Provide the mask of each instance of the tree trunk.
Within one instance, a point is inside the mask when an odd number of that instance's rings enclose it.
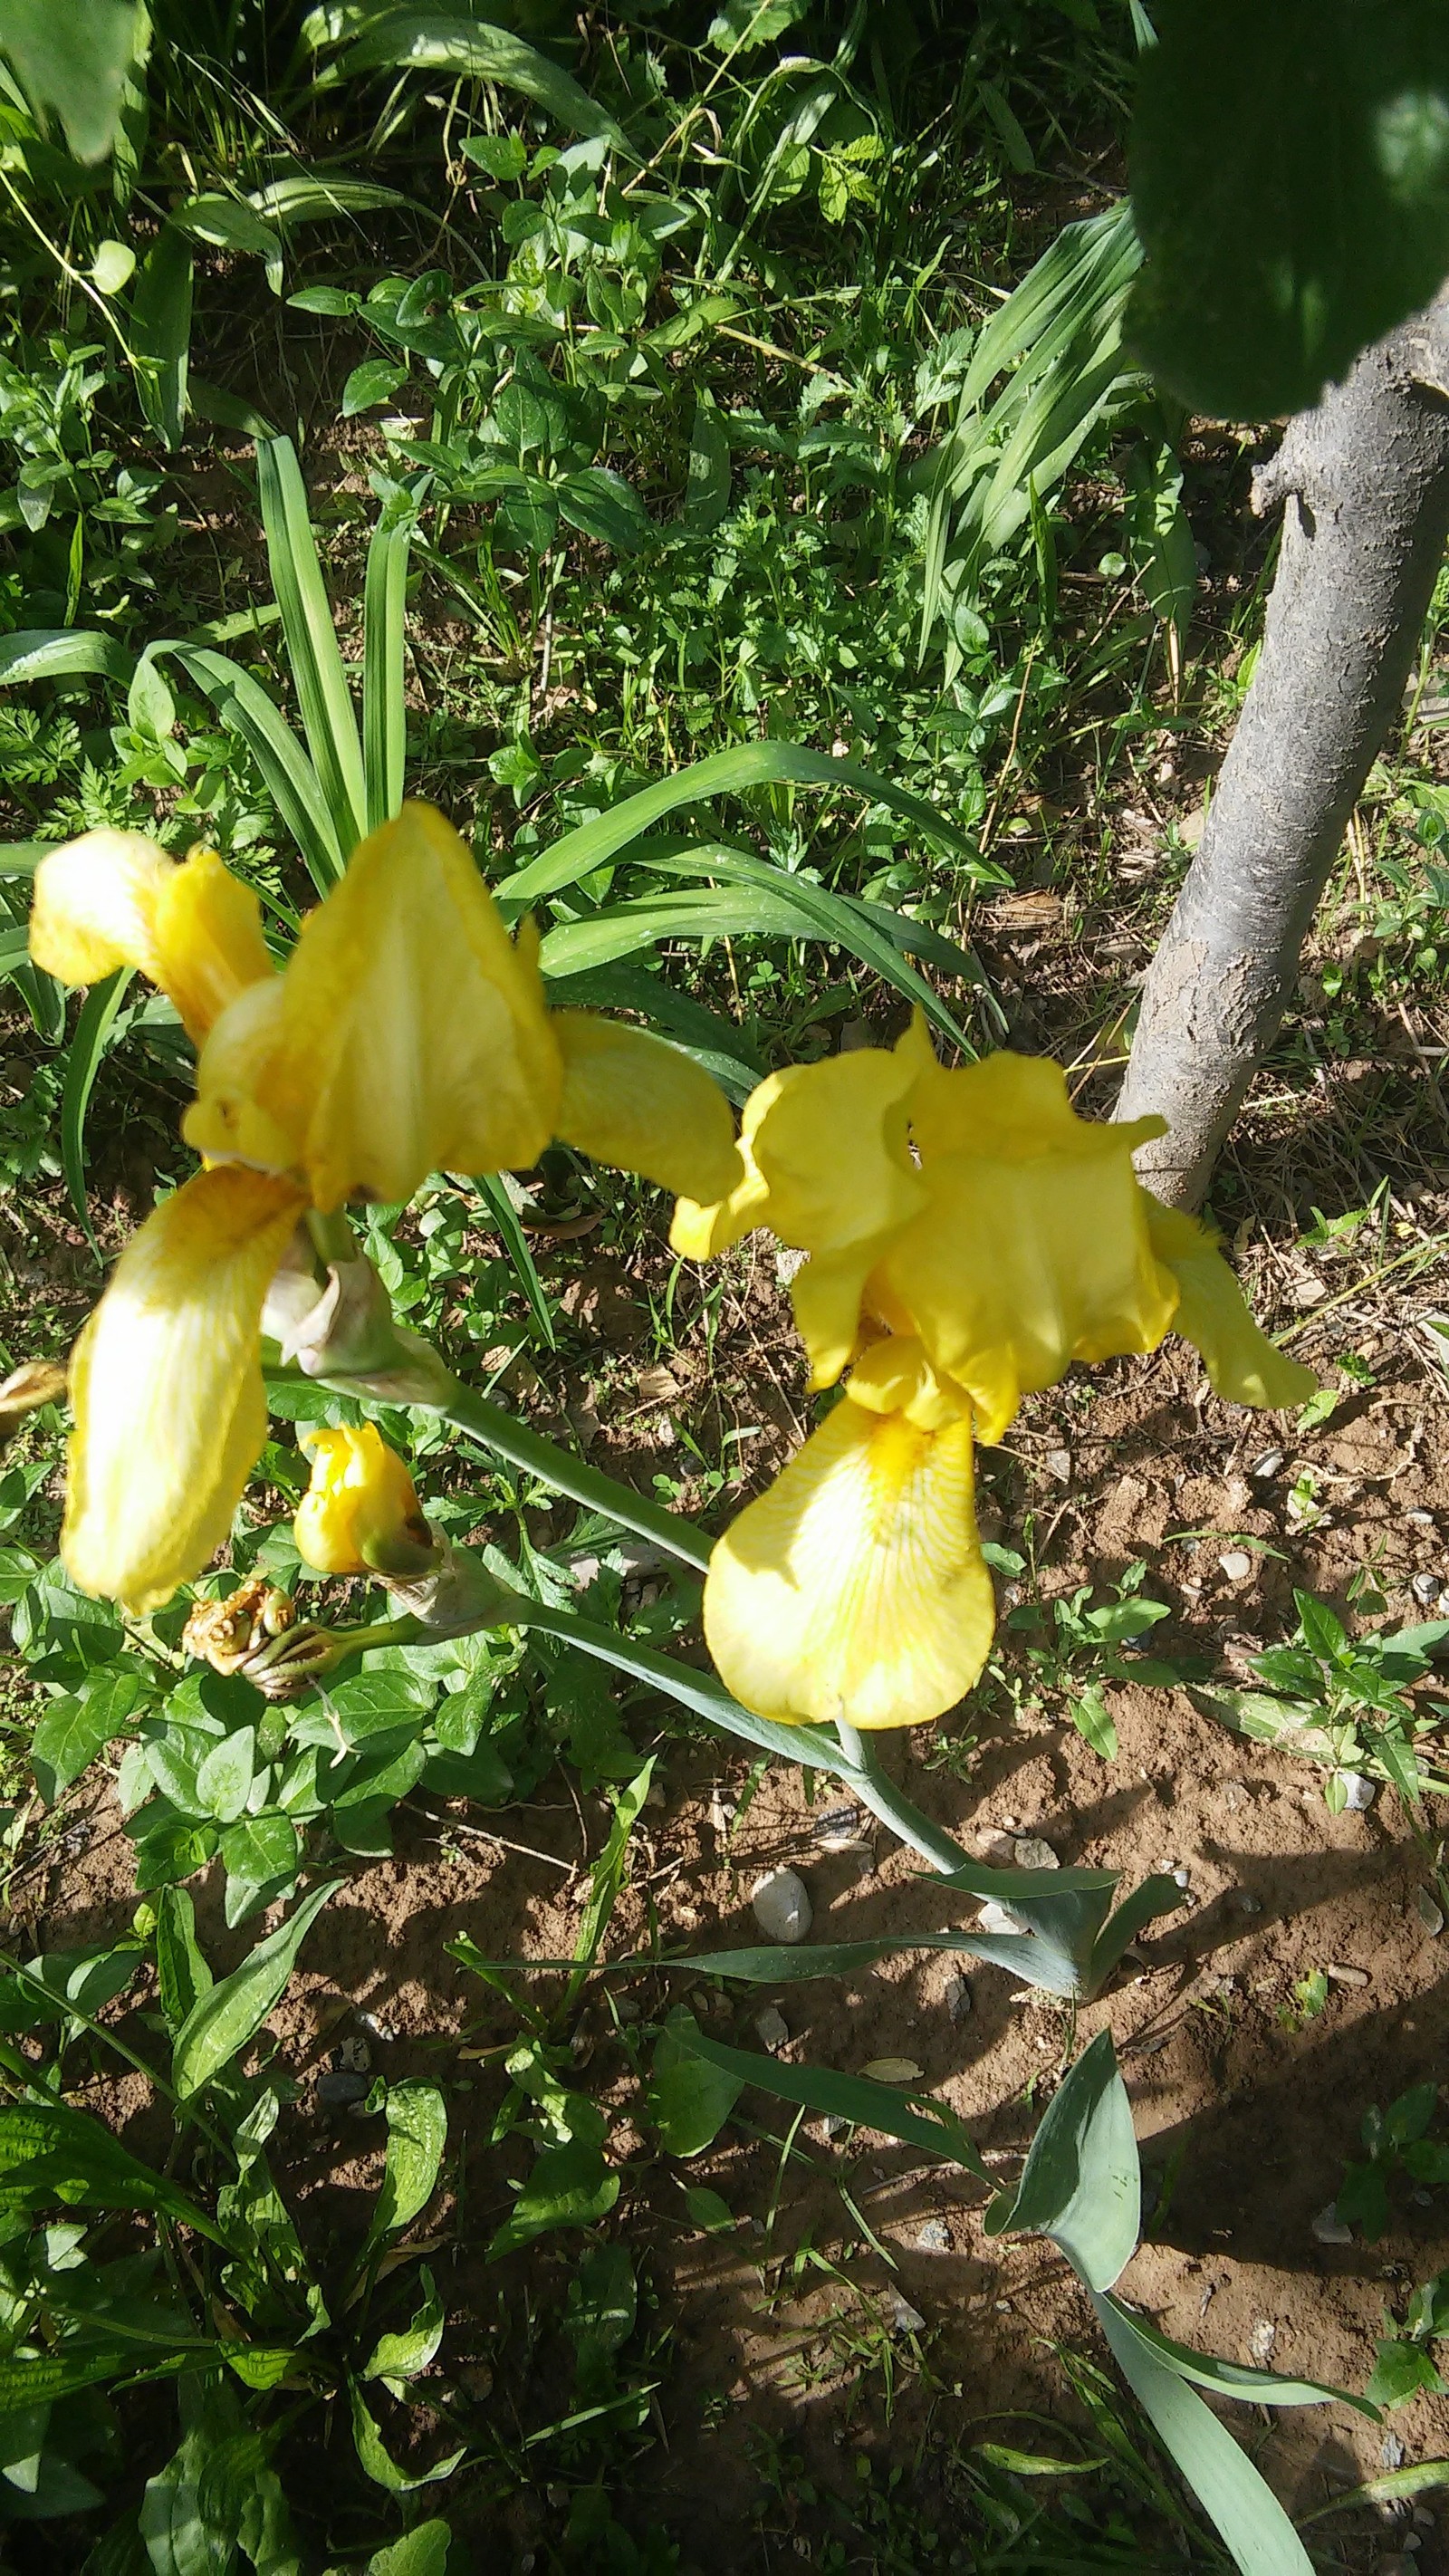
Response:
[[[1260,515],[1282,501],[1286,520],[1258,665],[1217,783],[1202,841],[1148,973],[1118,1118],[1161,1113],[1170,1131],[1138,1152],[1142,1180],[1170,1204],[1196,1207],[1253,1075],[1274,1039],[1294,988],[1301,944],[1371,765],[1399,705],[1449,533],[1449,289],[1430,308],[1363,354],[1344,383],[1290,423],[1277,454],[1255,479],[1252,505]]]

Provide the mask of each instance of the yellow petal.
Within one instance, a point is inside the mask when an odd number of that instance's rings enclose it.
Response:
[[[700,1202],[725,1200],[743,1176],[729,1104],[710,1074],[678,1048],[642,1030],[583,1011],[568,1010],[551,1013],[550,1024],[562,1053],[563,1081],[556,1134],[600,1162],[643,1175],[667,1189]]]
[[[705,1636],[722,1679],[747,1708],[783,1722],[842,1721],[863,1730],[925,1723],[947,1711],[973,1686],[984,1666],[994,1627],[994,1595],[974,1529],[970,1419],[934,1433],[917,1429],[899,1414],[876,1415],[847,1400],[841,1402],[768,1491],[746,1509],[713,1550],[704,1596]]]
[[[1204,1226],[1185,1212],[1169,1209],[1144,1190],[1149,1232],[1156,1257],[1171,1270],[1180,1288],[1180,1303],[1172,1325],[1199,1350],[1215,1392],[1231,1402],[1269,1409],[1302,1404],[1318,1390],[1314,1373],[1272,1345],[1252,1317],[1238,1282]]]
[[[406,1580],[428,1569],[438,1553],[404,1460],[383,1442],[374,1425],[306,1429],[299,1436],[300,1445],[312,1461],[311,1484],[294,1518],[295,1543],[304,1562],[323,1574],[341,1575],[380,1571]]]
[[[295,1174],[300,1183],[308,1146],[305,1107],[291,1103],[274,1073],[285,1036],[286,977],[273,976],[246,989],[221,1015],[202,1048],[197,1071],[198,1097],[184,1112],[181,1131],[192,1148],[213,1161],[241,1161],[270,1172]],[[282,1113],[292,1110],[292,1123],[287,1126],[265,1100],[271,1098]]]
[[[92,983],[123,966],[131,966],[159,983],[161,971],[154,929],[157,892],[173,864],[157,843],[140,834],[107,829],[90,832],[46,855],[36,871],[29,937],[30,953],[35,964],[68,985]]]
[[[234,1166],[201,1173],[155,1211],[126,1249],[76,1351],[71,1374],[76,1427],[71,1445],[62,1555],[76,1583],[91,1593],[116,1598],[138,1613],[157,1606],[202,1569],[230,1532],[233,1513],[265,1439],[266,1409],[259,1359],[262,1299],[303,1205],[294,1188]]]
[[[1056,1383],[1071,1363],[1154,1348],[1172,1322],[1179,1294],[1176,1280],[1154,1257],[1130,1157],[1140,1128],[1084,1122],[1072,1112],[1060,1067],[1004,1053],[918,1085],[910,1110],[930,1205],[895,1241],[879,1269],[883,1286],[912,1320],[938,1372],[970,1391],[982,1439],[999,1440],[1023,1394]]]
[[[854,1356],[860,1337],[862,1304],[868,1280],[897,1237],[891,1232],[833,1252],[811,1254],[789,1283],[796,1324],[810,1360],[810,1387],[815,1391],[833,1385]],[[908,1315],[902,1319],[908,1331],[911,1323]]]
[[[225,1007],[248,986],[275,974],[263,937],[257,896],[227,871],[216,853],[198,848],[179,866],[146,836],[101,829],[63,846],[43,860],[37,872],[30,931],[31,957],[67,984],[92,982],[124,965],[142,971],[174,1001],[189,1035],[198,1044]]]
[[[869,1344],[855,1365],[845,1389],[847,1399],[877,1414],[900,1412],[919,1430],[935,1432],[970,1416],[969,1400],[936,1375],[919,1338],[892,1335]]]
[[[434,807],[410,801],[397,818],[360,843],[343,881],[307,920],[284,978],[283,1026],[276,1053],[258,1076],[257,1105],[281,1134],[305,1138],[302,1158],[314,1203],[326,1211],[357,1194],[388,1202],[406,1201],[432,1169],[483,1172],[533,1163],[554,1131],[562,1071],[532,953],[511,943],[466,846]],[[198,1088],[208,1096],[207,1067],[202,1065]]]

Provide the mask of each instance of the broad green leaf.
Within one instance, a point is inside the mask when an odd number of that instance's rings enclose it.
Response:
[[[133,2157],[101,2123],[63,2104],[27,2102],[0,2110],[0,2197],[13,2204],[18,2194],[42,2204],[54,2199],[105,2208],[154,2210],[190,2226],[221,2245],[229,2241],[224,2231],[168,2178]]]
[[[1364,2395],[1371,2409],[1391,2408],[1421,2394],[1444,2395],[1444,2384],[1426,2347],[1391,2336],[1377,2342],[1375,2364]]]
[[[263,217],[284,227],[299,222],[336,219],[370,211],[408,207],[413,201],[396,189],[343,172],[295,169],[253,192],[248,202]]]
[[[1312,2565],[1285,2512],[1243,2450],[1190,2386],[1169,2366],[1118,2304],[1094,2291],[1093,2303],[1112,2352],[1168,2453],[1220,2533],[1243,2576],[1313,2576]]]
[[[375,358],[364,361],[351,371],[344,384],[340,403],[341,417],[350,418],[377,405],[391,400],[407,377],[407,367],[391,359]]]
[[[211,2080],[249,2045],[285,1990],[302,1942],[317,1916],[342,1882],[333,1879],[310,1893],[275,1933],[258,1945],[241,1967],[200,1996],[177,2036],[173,2062],[173,2079],[178,2099],[187,2100]]]
[[[382,2333],[362,2373],[363,2378],[405,2382],[426,2368],[436,2355],[444,2329],[444,2311],[431,2273],[423,2266],[418,2277],[425,2297],[406,2330]]]
[[[284,437],[257,443],[258,485],[271,573],[308,747],[339,846],[346,857],[363,836],[367,799],[357,721],[310,521],[307,492],[291,440]]]
[[[564,129],[583,135],[600,135],[630,161],[636,157],[617,121],[557,65],[510,30],[458,9],[400,6],[370,11],[364,31],[327,77],[349,81],[370,70],[429,70],[454,79],[471,77],[518,91],[546,109]]]
[[[1233,420],[1264,421],[1311,405],[1327,381],[1341,379],[1359,352],[1436,296],[1449,269],[1449,19],[1440,7],[1402,0],[1278,0],[1266,13],[1251,0],[1168,0],[1152,13],[1160,41],[1140,57],[1130,155],[1133,208],[1148,258],[1131,308],[1129,336],[1148,364],[1191,410]]]
[[[714,395],[701,384],[696,390],[688,465],[688,481],[678,524],[682,532],[696,538],[710,534],[728,512],[731,486],[730,444]]]
[[[274,295],[282,293],[283,255],[281,239],[249,203],[214,191],[190,198],[172,210],[170,221],[198,241],[262,258],[265,265],[268,283]]]
[[[384,2106],[388,2135],[384,2176],[358,2263],[360,2267],[384,2238],[397,2234],[420,2213],[435,2189],[447,2138],[447,2109],[439,2088],[414,2079],[390,2086]]]
[[[445,2576],[451,2537],[449,2526],[443,2520],[435,2519],[416,2526],[401,2539],[375,2552],[368,2562],[366,2576]]]
[[[199,1766],[196,1777],[197,1797],[203,1812],[222,1824],[232,1824],[244,1813],[255,1774],[256,1737],[254,1728],[242,1727],[221,1738]]]
[[[793,2067],[754,2052],[738,2050],[705,2035],[686,2013],[672,2015],[668,2026],[683,2046],[736,2079],[816,2111],[832,2113],[963,2165],[980,2179],[990,2179],[971,2139],[954,2114],[943,2104],[922,2101],[897,2087],[819,2067]]]
[[[215,1978],[196,1940],[194,1902],[189,1892],[180,1886],[162,1888],[157,1903],[156,1954],[160,2000],[167,2025],[173,2034],[178,2033],[201,1998],[212,1990]]]
[[[1184,1892],[1171,1874],[1154,1874],[1140,1884],[1111,1915],[1099,1933],[1091,1953],[1086,1990],[1090,1996],[1099,1992],[1125,1951],[1145,1924],[1160,1914],[1177,1910],[1184,1903]]]
[[[132,300],[132,342],[138,362],[137,385],[144,415],[169,451],[180,444],[187,412],[187,389],[193,294],[193,254],[190,242],[175,225],[166,222],[140,268]]]
[[[653,2067],[644,2098],[645,2117],[656,2127],[666,2152],[686,2159],[712,2145],[744,2087],[741,2079],[710,2063],[688,2048],[667,2025],[656,2043]]]
[[[610,468],[588,467],[566,476],[554,487],[562,518],[584,534],[623,553],[635,553],[656,545],[660,534],[630,486]]]
[[[76,629],[23,629],[0,637],[0,684],[20,684],[45,679],[95,674],[128,683],[135,666],[134,659],[113,636]]]
[[[136,46],[140,10],[133,0],[66,0],[63,9],[59,0],[0,0],[0,47],[15,64],[32,99],[58,114],[71,154],[82,164],[97,164],[110,152],[120,118],[123,86]]]
[[[355,2380],[349,2378],[348,2387],[354,2440],[360,2464],[368,2477],[395,2494],[410,2493],[449,2476],[464,2456],[464,2447],[458,2448],[429,2469],[414,2475],[400,2468],[387,2451],[380,2432]]]
[[[291,1815],[271,1809],[255,1815],[245,1815],[226,1827],[220,1838],[220,1853],[227,1876],[225,1915],[230,1928],[278,1897],[289,1894],[301,1861],[300,1841]]]
[[[598,2146],[588,2139],[575,2139],[540,2152],[506,2222],[497,2230],[487,2249],[487,2260],[495,2260],[541,2234],[559,2227],[589,2227],[614,2207],[621,2187],[619,2174],[608,2166]]]
[[[345,854],[316,773],[291,728],[261,684],[226,655],[208,648],[178,642],[157,644],[152,651],[171,653],[191,681],[211,700],[223,722],[242,734],[285,825],[291,832],[318,892],[324,894],[343,873]]]
[[[987,2215],[988,2233],[1027,2232],[1048,2235],[1057,2243],[1090,2289],[1104,2292],[1115,2281],[1136,2248],[1140,2231],[1139,2164],[1130,2108],[1117,2066],[1110,2033],[1103,2031],[1073,2065],[1046,2109],[1015,2191],[1001,2196]]]
[[[49,1704],[32,1737],[30,1757],[40,1795],[51,1806],[116,1736],[127,1730],[140,1696],[140,1682],[134,1674],[113,1666],[94,1675],[77,1695],[67,1694]]]

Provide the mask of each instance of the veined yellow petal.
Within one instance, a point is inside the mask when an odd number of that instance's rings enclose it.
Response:
[[[854,1356],[860,1339],[862,1306],[869,1278],[896,1238],[893,1231],[835,1251],[810,1254],[791,1280],[790,1291],[797,1327],[809,1358],[811,1389],[817,1390],[833,1385]]]
[[[203,1567],[228,1535],[236,1505],[266,1436],[265,1394],[259,1363],[261,1310],[266,1289],[304,1204],[292,1186],[236,1166],[198,1174],[154,1212],[126,1249],[74,1355],[71,1381],[76,1427],[71,1446],[62,1556],[75,1581],[88,1592],[119,1599],[137,1613],[154,1608]]]
[[[936,1432],[972,1415],[967,1397],[937,1376],[918,1337],[892,1335],[869,1344],[856,1362],[844,1391],[847,1399],[877,1414],[899,1412],[920,1431]]]
[[[146,973],[174,1002],[190,1037],[198,1044],[225,1007],[250,984],[274,976],[255,894],[227,871],[216,852],[197,848],[178,866],[158,845],[143,835],[100,829],[63,846],[43,860],[37,873],[29,939],[34,961],[69,984],[91,982],[125,965]]]
[[[154,914],[158,981],[175,1004],[189,1035],[199,1044],[228,1005],[249,987],[274,985],[278,977],[262,933],[260,905],[254,891],[229,872],[216,852],[198,847],[179,867],[169,867],[157,889]]]
[[[989,1650],[995,1618],[991,1581],[977,1542],[972,1499],[972,1449],[969,1417],[935,1433],[918,1429],[899,1414],[876,1415],[845,1399],[768,1490],[742,1514],[713,1550],[704,1596],[704,1632],[725,1683],[749,1709],[783,1722],[824,1721],[870,1730],[929,1722],[954,1705],[977,1680]]]
[[[1245,1406],[1270,1409],[1302,1404],[1318,1389],[1314,1373],[1275,1347],[1265,1336],[1248,1309],[1241,1288],[1204,1225],[1184,1212],[1170,1209],[1144,1190],[1149,1234],[1155,1254],[1179,1282],[1180,1301],[1172,1326],[1199,1350],[1216,1394]]]
[[[92,983],[126,965],[160,983],[160,963],[155,932],[157,892],[174,865],[157,843],[142,834],[100,828],[48,852],[36,871],[29,937],[30,953],[35,964],[67,985]]]
[[[665,1188],[701,1203],[727,1199],[743,1176],[729,1103],[710,1075],[682,1050],[643,1030],[584,1011],[566,1010],[550,1014],[550,1024],[562,1054],[563,1082],[555,1129],[561,1138],[603,1163],[641,1174]]]
[[[408,1468],[400,1455],[383,1442],[374,1425],[304,1429],[298,1442],[312,1463],[311,1484],[294,1517],[294,1538],[302,1560],[319,1572],[335,1575],[380,1572],[402,1579],[413,1578],[439,1560],[439,1551],[423,1514]]]
[[[894,1051],[866,1048],[768,1076],[752,1093],[744,1108],[739,1146],[746,1174],[730,1198],[710,1207],[682,1201],[670,1238],[675,1250],[700,1259],[722,1250],[754,1226],[769,1225],[784,1242],[817,1255],[837,1251],[889,1233],[908,1220],[925,1199],[908,1153],[905,1103],[919,1072],[919,1038],[913,1027]]]
[[[562,1076],[536,966],[527,948],[511,943],[467,848],[436,808],[410,801],[397,817],[359,844],[344,879],[307,920],[287,969],[281,1043],[260,1078],[256,1103],[284,1136],[305,1136],[303,1160],[314,1204],[327,1211],[354,1195],[405,1201],[433,1168],[480,1172],[530,1165],[554,1132]]]
[[[269,1172],[301,1175],[306,1155],[307,1131],[305,1109],[291,1102],[274,1075],[285,1034],[285,977],[273,976],[248,988],[223,1012],[203,1046],[197,1069],[198,1095],[183,1114],[182,1132],[189,1145],[213,1161],[240,1161]],[[263,1101],[274,1100],[282,1110],[293,1107],[294,1123],[288,1127]]]
[[[1154,1348],[1171,1323],[1179,1297],[1177,1281],[1154,1257],[1131,1157],[1139,1128],[1083,1122],[1071,1108],[1060,1067],[1004,1053],[960,1070],[922,1078],[911,1098],[911,1118],[930,1204],[895,1241],[880,1266],[880,1280],[891,1301],[909,1314],[938,1372],[969,1390],[983,1440],[999,1440],[1024,1393],[1054,1384],[1072,1363]]]

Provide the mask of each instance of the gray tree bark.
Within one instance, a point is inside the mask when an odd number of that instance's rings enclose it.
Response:
[[[1449,288],[1432,306],[1364,353],[1345,382],[1290,422],[1278,452],[1254,480],[1253,507],[1261,515],[1282,503],[1286,517],[1260,657],[1214,793],[1202,840],[1146,978],[1131,1059],[1116,1113],[1122,1119],[1160,1112],[1170,1132],[1137,1152],[1141,1180],[1172,1205],[1199,1205],[1218,1153],[1293,994],[1301,945],[1371,765],[1398,708],[1449,534]]]

